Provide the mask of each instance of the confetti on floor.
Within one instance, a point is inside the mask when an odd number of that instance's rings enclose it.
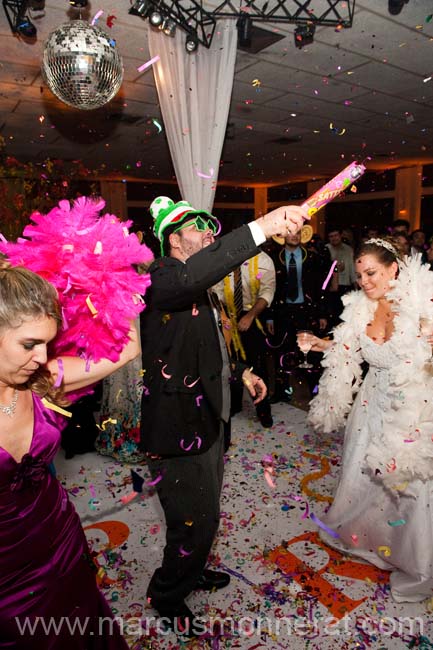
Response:
[[[232,445],[226,458],[220,526],[210,560],[210,567],[226,571],[231,575],[230,586],[214,593],[196,591],[188,599],[188,605],[201,618],[202,634],[196,639],[185,642],[160,626],[155,612],[146,601],[146,588],[151,575],[161,560],[165,527],[161,509],[145,465],[124,465],[94,452],[65,461],[61,452],[56,460],[56,469],[80,515],[98,570],[98,581],[123,629],[131,650],[173,650],[181,648],[220,650],[292,649],[331,650],[382,650],[406,648],[433,648],[433,616],[427,603],[395,604],[389,594],[389,574],[327,548],[318,538],[318,527],[310,517],[320,518],[329,506],[338,476],[342,441],[340,435],[318,436],[305,426],[305,411],[281,403],[273,406],[274,427],[265,430],[261,427],[248,403],[244,403],[244,412],[234,417],[232,428]],[[132,494],[131,468],[144,478],[143,492],[122,501],[122,497]],[[265,473],[272,464],[272,481],[267,481]]]

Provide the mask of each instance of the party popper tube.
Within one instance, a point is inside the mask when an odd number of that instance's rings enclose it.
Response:
[[[345,190],[362,176],[366,169],[364,164],[353,162],[345,168],[317,191],[306,201],[301,206],[307,209],[310,217]]]

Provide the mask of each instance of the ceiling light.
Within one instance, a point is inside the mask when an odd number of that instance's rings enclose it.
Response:
[[[238,42],[239,46],[244,47],[248,47],[251,45],[252,33],[252,28],[253,24],[250,16],[244,12],[240,16],[236,24],[238,32]]]
[[[149,19],[150,24],[154,27],[158,27],[162,24],[163,20],[163,17],[159,10],[155,10],[150,14]]]
[[[402,10],[404,6],[404,4],[408,4],[409,0],[388,0],[388,10],[391,15],[399,15]]]
[[[168,17],[163,20],[163,22],[159,28],[168,36],[170,36],[174,37],[174,36],[176,29],[176,24],[174,20]]]
[[[196,51],[198,47],[198,39],[197,34],[190,33],[186,35],[185,48],[188,53],[192,53]]]
[[[17,19],[15,26],[15,32],[22,36],[22,37],[31,39],[36,37],[37,31],[35,25],[31,22],[27,16]]]
[[[313,43],[315,30],[315,24],[303,24],[297,26],[294,31],[295,46],[300,49],[307,45]]]
[[[151,6],[148,0],[136,0],[129,10],[129,14],[138,16],[144,18],[146,18],[151,8]]]

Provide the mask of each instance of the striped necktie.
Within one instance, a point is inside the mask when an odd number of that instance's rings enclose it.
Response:
[[[233,272],[234,292],[234,304],[237,318],[239,319],[243,311],[243,300],[242,283],[242,279],[241,268],[237,267]]]

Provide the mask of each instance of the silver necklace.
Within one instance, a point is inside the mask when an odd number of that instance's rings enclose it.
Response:
[[[15,411],[18,398],[18,391],[19,390],[15,389],[11,403],[9,406],[0,405],[0,411],[4,413],[8,416],[11,417],[13,416]]]

